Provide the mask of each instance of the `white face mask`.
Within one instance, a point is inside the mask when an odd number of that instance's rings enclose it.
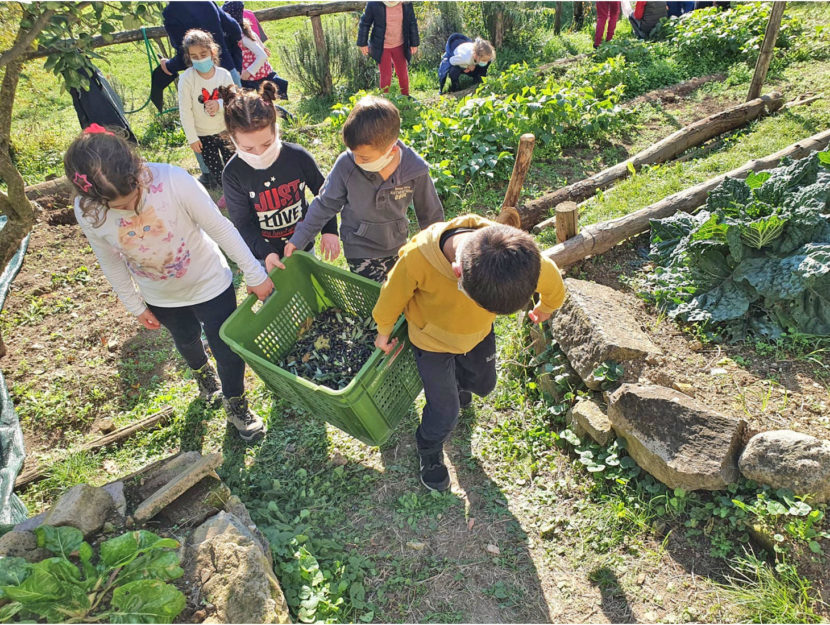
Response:
[[[393,145],[387,153],[375,160],[367,163],[359,163],[355,160],[355,164],[362,169],[368,172],[378,172],[382,170],[392,162],[394,158],[393,150],[395,146]]]
[[[236,148],[237,153],[240,159],[251,167],[258,170],[263,170],[269,168],[278,158],[281,148],[281,141],[278,135],[272,144],[261,154],[253,154],[242,150],[232,138],[232,140]]]
[[[401,0],[395,1],[390,1],[384,0],[383,4],[387,7],[391,8],[399,4]]]

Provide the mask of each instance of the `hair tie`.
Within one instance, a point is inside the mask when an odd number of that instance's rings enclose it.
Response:
[[[109,135],[114,136],[114,133],[113,133],[97,123],[93,123],[83,130],[83,134],[105,134]]]
[[[83,192],[86,193],[90,190],[93,185],[88,179],[86,174],[82,174],[78,172],[76,172],[73,179],[73,183]]]

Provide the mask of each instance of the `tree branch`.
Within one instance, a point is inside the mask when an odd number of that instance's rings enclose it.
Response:
[[[20,28],[15,42],[11,48],[0,55],[0,68],[6,66],[13,60],[22,55],[32,44],[55,13],[55,10],[47,9],[36,19],[32,27],[28,30]]]

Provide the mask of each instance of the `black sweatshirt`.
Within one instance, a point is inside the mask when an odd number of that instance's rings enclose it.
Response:
[[[297,144],[283,142],[277,159],[269,168],[262,170],[254,169],[236,155],[229,160],[222,174],[223,189],[230,218],[240,233],[255,257],[263,261],[269,253],[276,252],[282,258],[285,244],[293,234],[296,224],[307,214],[308,206],[304,193],[307,186],[316,196],[325,179],[310,153]],[[338,234],[336,217],[332,217],[322,229],[322,233]],[[307,249],[313,249],[312,241]]]

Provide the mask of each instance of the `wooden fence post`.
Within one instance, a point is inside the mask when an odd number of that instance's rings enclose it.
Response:
[[[770,64],[776,40],[778,35],[783,14],[786,3],[784,0],[771,3],[772,7],[764,38],[756,64],[754,73],[746,101],[752,100],[760,96],[763,84]]]
[[[320,15],[310,15],[316,49],[323,67],[324,72],[322,90],[322,95],[330,95],[332,92],[332,78],[330,70],[329,55]]]
[[[573,237],[578,233],[578,206],[576,202],[570,201],[566,201],[559,204],[555,207],[555,225],[557,242],[560,243]]]
[[[521,228],[521,219],[516,208],[524,181],[530,165],[535,144],[535,135],[531,133],[521,135],[513,170],[497,221],[517,228]]]

